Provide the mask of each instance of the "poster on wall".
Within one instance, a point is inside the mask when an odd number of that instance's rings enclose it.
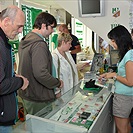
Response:
[[[114,19],[114,21],[111,25],[111,29],[115,28],[116,26],[120,25],[118,21],[117,20],[118,17],[120,17],[120,12],[121,14],[120,10],[121,9],[117,7],[113,7],[112,10],[112,16]]]
[[[83,23],[76,19],[75,20],[75,32],[76,38],[77,36],[82,47],[83,45]]]

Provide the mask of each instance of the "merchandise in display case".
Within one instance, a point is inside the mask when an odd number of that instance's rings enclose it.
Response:
[[[26,115],[26,121],[14,129],[13,133],[24,133],[22,132],[28,133],[32,132],[34,133],[38,132],[49,133],[69,133],[67,132],[74,133],[94,133],[98,131],[101,132],[115,133],[114,122],[112,115],[112,95],[111,90],[110,92],[112,85],[107,88],[101,88],[99,92],[96,93],[92,91],[91,93],[86,90],[83,89],[85,82],[83,79],[82,82],[81,82],[62,96],[38,112],[37,114],[33,115]]]
[[[86,90],[81,89],[81,84],[80,82],[77,86],[69,91],[50,105],[46,107],[37,113],[36,116],[40,117],[61,123],[65,125],[65,124],[73,126],[79,128],[81,128],[81,130],[85,130],[86,128],[86,132],[91,132],[90,130],[96,123],[96,121],[94,120],[98,119],[100,113],[103,108],[108,100],[111,96],[110,88],[111,86],[108,88],[103,88],[98,92],[100,93],[88,93],[88,91]],[[50,111],[49,109],[52,105],[52,110]],[[110,104],[112,104],[111,102]]]

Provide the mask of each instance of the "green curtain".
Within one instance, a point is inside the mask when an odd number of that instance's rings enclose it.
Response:
[[[40,9],[36,9],[32,7],[29,7],[25,5],[22,5],[22,9],[25,14],[26,18],[26,20],[23,31],[23,36],[24,36],[28,33],[33,29],[33,25],[37,15],[43,11]]]
[[[25,5],[22,5],[22,9],[25,14],[26,18],[26,20],[23,30],[23,36],[24,36],[30,32],[33,28],[33,25],[36,18],[38,14],[42,12],[42,10],[41,9],[37,9],[32,7],[29,7]],[[49,38],[48,38],[46,39],[45,40],[49,45]],[[48,12],[47,9],[46,12]]]
[[[8,41],[10,45],[11,45],[14,50],[14,54],[18,52],[19,40],[10,40]]]

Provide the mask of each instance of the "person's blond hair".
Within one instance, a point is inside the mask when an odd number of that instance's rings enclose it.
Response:
[[[62,45],[62,41],[66,42],[65,43],[69,41],[72,41],[73,40],[70,34],[68,33],[59,33],[58,36],[58,47],[59,47]]]

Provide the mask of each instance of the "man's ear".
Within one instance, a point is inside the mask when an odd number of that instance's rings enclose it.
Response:
[[[42,24],[41,27],[42,29],[46,29],[46,24]]]
[[[5,27],[7,27],[10,23],[11,21],[9,17],[6,17],[3,21]]]

